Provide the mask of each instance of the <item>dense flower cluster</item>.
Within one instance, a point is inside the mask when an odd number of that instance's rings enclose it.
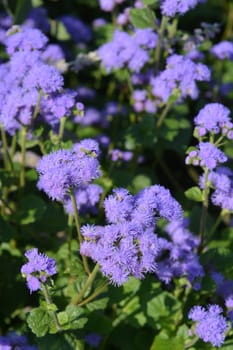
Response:
[[[1,335],[0,338],[0,349],[3,350],[15,350],[13,349],[22,350],[35,350],[39,349],[35,346],[31,345],[29,345],[27,338],[23,335],[19,335],[13,332],[10,333],[4,336]]]
[[[214,188],[214,191],[211,197],[211,200],[214,205],[219,206],[223,209],[226,209],[230,211],[233,211],[233,172],[230,168],[226,167],[219,167],[215,170],[210,172],[208,176],[208,180],[213,188]],[[200,186],[203,187],[203,175],[200,179]]]
[[[228,328],[227,322],[225,317],[221,315],[223,311],[222,308],[217,305],[210,305],[206,308],[199,306],[195,306],[190,310],[189,314],[189,318],[195,322],[196,322],[195,334],[199,337],[205,342],[210,342],[214,346],[220,347],[223,343],[225,338],[225,334]]]
[[[152,29],[136,29],[132,35],[122,31],[116,30],[114,33],[112,41],[108,43],[101,46],[98,50],[98,54],[103,64],[107,71],[114,69],[118,69],[126,66],[132,71],[139,72],[148,61],[150,57],[147,49],[152,49],[156,47],[157,41],[157,34],[154,33]]]
[[[198,96],[199,92],[196,81],[208,81],[210,78],[210,72],[209,68],[205,65],[201,63],[196,63],[184,56],[180,55],[174,54],[167,59],[167,65],[165,70],[160,73],[158,77],[153,77],[150,82],[152,94],[157,98],[166,103],[170,97],[176,88],[179,92],[181,99],[188,96],[195,100]]]
[[[194,119],[194,123],[196,126],[196,130],[199,137],[205,136],[209,131],[209,133],[218,134],[220,133],[225,136],[229,139],[233,139],[233,123],[231,122],[229,117],[230,111],[227,107],[219,103],[210,103],[200,110],[198,114]]]
[[[22,266],[21,271],[22,274],[26,276],[27,284],[28,287],[31,293],[32,292],[39,290],[41,287],[41,283],[45,283],[50,275],[51,276],[52,276],[57,273],[56,268],[56,263],[54,259],[47,256],[45,254],[39,253],[37,248],[33,248],[33,249],[28,250],[25,254],[28,260],[28,262]]]
[[[156,273],[161,281],[168,283],[175,277],[186,276],[191,283],[193,284],[195,289],[199,289],[200,285],[199,281],[202,276],[204,276],[204,271],[202,267],[199,262],[198,255],[194,252],[199,244],[199,238],[193,235],[187,228],[188,224],[188,220],[180,220],[178,221],[172,221],[166,226],[165,230],[168,235],[168,239],[164,238],[159,238],[160,251]]]
[[[93,214],[97,214],[98,210],[96,206],[100,200],[101,194],[102,196],[103,191],[102,187],[96,184],[90,184],[86,185],[82,185],[77,188],[74,192],[78,210],[79,210],[80,214],[91,213]],[[65,198],[64,206],[66,210],[67,213],[72,214],[73,214],[73,207],[72,202],[70,197],[66,197],[68,198]]]
[[[221,60],[225,59],[229,59],[232,60],[233,58],[233,43],[229,41],[223,41],[213,46],[211,50],[211,53],[215,56]]]
[[[202,0],[162,0],[161,7],[161,8],[163,15],[165,15],[169,17],[172,17],[176,15],[176,14],[180,14],[182,15],[184,14],[191,9],[195,7],[198,3],[204,1]]]
[[[186,158],[186,164],[191,164],[195,166],[199,166],[209,168],[207,169],[212,170],[217,167],[218,164],[223,163],[227,161],[227,157],[224,152],[223,152],[211,143],[209,142],[200,142],[197,147],[196,149],[192,149],[188,154]]]
[[[44,191],[52,200],[64,201],[70,189],[75,190],[77,187],[85,185],[89,183],[100,176],[99,163],[97,157],[99,154],[99,148],[98,143],[91,139],[84,139],[79,143],[74,145],[71,150],[66,150],[62,149],[44,156],[43,156],[36,167],[40,177],[37,185],[39,189]]]
[[[157,236],[154,232],[157,217],[162,217],[169,220],[182,218],[182,211],[180,206],[172,197],[169,191],[162,187],[156,185],[145,189],[134,196],[124,189],[115,189],[114,194],[107,197],[104,202],[105,213],[108,223],[106,226],[93,226],[87,225],[82,227],[82,233],[85,239],[81,246],[80,252],[84,255],[89,256],[100,265],[102,273],[109,278],[113,284],[120,285],[127,281],[130,275],[142,279],[145,273],[157,271],[156,258],[159,252],[159,242]]]

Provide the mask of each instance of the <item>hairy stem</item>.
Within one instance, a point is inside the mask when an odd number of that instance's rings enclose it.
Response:
[[[27,127],[25,126],[22,127],[21,136],[21,161],[20,178],[20,187],[21,189],[24,188],[25,184],[25,169],[26,151],[26,145],[27,131]]]
[[[156,128],[159,129],[161,126],[164,120],[172,106],[172,105],[171,101],[170,103],[168,102],[166,106],[162,112],[162,113],[159,118],[156,124]]]
[[[60,119],[60,123],[58,137],[59,141],[62,141],[64,133],[66,118],[67,117],[63,117],[61,118]]]
[[[160,27],[158,31],[158,40],[155,52],[155,71],[158,72],[160,64],[161,47],[164,31],[165,31],[168,20],[168,18],[164,16],[162,18]]]
[[[81,233],[80,224],[80,222],[78,210],[76,201],[73,189],[71,189],[70,192],[70,194],[72,202],[74,213],[75,223],[77,232],[77,236],[79,244],[81,245],[82,241],[83,241]],[[82,258],[84,269],[88,275],[89,273],[90,275],[90,271],[87,258],[86,257],[82,255]]]
[[[45,282],[43,285],[43,290],[46,302],[49,306],[53,304],[48,288]],[[59,333],[60,332],[62,331],[62,328],[59,322],[56,311],[51,311],[56,327]]]
[[[1,134],[3,149],[3,156],[4,166],[6,170],[11,170],[13,169],[13,165],[11,157],[8,150],[8,147],[6,134],[4,129],[2,125],[0,128],[1,130]]]
[[[72,304],[77,305],[84,295],[87,290],[91,285],[95,278],[99,270],[99,266],[100,265],[96,264],[93,270],[89,276],[88,277],[84,286],[78,294],[78,295],[73,298],[71,302]]]
[[[208,203],[209,189],[208,180],[209,170],[206,168],[205,167],[204,174],[204,180],[203,199],[202,210],[200,224],[199,233],[200,243],[199,248],[199,252],[201,252],[203,248],[204,238],[205,240],[205,234],[206,220],[208,209]]]
[[[87,298],[80,303],[77,304],[77,306],[82,306],[86,304],[94,299],[99,295],[107,288],[108,284],[108,282],[106,282],[93,293]]]

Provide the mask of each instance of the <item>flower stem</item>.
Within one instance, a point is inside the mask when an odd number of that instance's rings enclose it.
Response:
[[[204,182],[203,197],[203,201],[201,217],[200,223],[199,236],[200,239],[199,252],[201,252],[203,248],[203,245],[205,237],[205,232],[206,220],[208,209],[208,204],[209,188],[208,181],[209,169],[205,168],[204,173]]]
[[[156,124],[156,128],[159,129],[161,126],[165,118],[172,106],[172,105],[171,101],[170,103],[168,102],[162,113],[159,118]]]
[[[42,95],[42,90],[40,90],[38,96],[36,104],[32,118],[32,120],[33,122],[36,118],[39,112],[39,108]]]
[[[1,131],[1,135],[3,148],[3,156],[4,166],[6,170],[11,170],[13,169],[13,165],[8,149],[7,139],[5,131],[3,127],[3,126],[0,127]]]
[[[20,187],[21,189],[24,188],[25,184],[25,169],[26,151],[26,145],[27,131],[27,127],[25,126],[22,127],[21,136],[21,161],[20,178]]]
[[[94,280],[99,270],[99,266],[100,265],[96,264],[90,275],[88,277],[84,286],[78,294],[78,295],[73,298],[71,302],[72,304],[77,305],[82,298],[85,293]]]
[[[162,18],[160,27],[158,31],[158,41],[155,52],[155,65],[156,63],[155,71],[158,72],[160,63],[161,47],[163,35],[168,21],[168,18],[164,16]]]
[[[53,303],[48,289],[46,283],[44,283],[43,286],[43,290],[46,302],[50,307]],[[62,331],[62,328],[59,322],[56,311],[51,311],[56,327],[59,333],[60,332]]]
[[[67,117],[63,117],[61,118],[60,119],[60,123],[58,137],[59,141],[62,141],[64,133],[66,118]]]
[[[77,306],[82,306],[86,304],[94,299],[106,289],[108,285],[108,282],[106,282],[93,293],[87,298],[80,303],[77,304]]]
[[[72,202],[74,213],[75,223],[77,232],[77,236],[79,244],[81,245],[82,241],[83,241],[80,228],[80,223],[78,210],[76,201],[73,189],[71,189],[70,192],[70,194]],[[84,269],[89,276],[90,272],[90,271],[87,258],[86,257],[82,255],[82,258]]]

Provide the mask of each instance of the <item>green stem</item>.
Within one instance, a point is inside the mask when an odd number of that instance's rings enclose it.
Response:
[[[9,16],[12,16],[10,17],[14,18],[14,15],[10,8],[7,0],[3,0],[3,5],[5,9],[5,10]]]
[[[95,278],[99,270],[99,266],[100,265],[96,264],[93,270],[89,276],[88,277],[84,286],[78,294],[78,295],[73,298],[71,302],[72,304],[77,305],[84,295],[87,290],[91,285]]]
[[[203,201],[201,217],[200,223],[199,236],[200,239],[199,252],[201,252],[203,248],[203,245],[205,237],[205,232],[206,220],[208,209],[208,204],[209,188],[208,181],[209,169],[205,168],[204,173],[204,182],[203,197]]]
[[[104,285],[100,287],[93,293],[87,298],[80,303],[77,304],[77,306],[82,306],[86,304],[94,299],[99,295],[107,288],[108,284],[108,282],[104,283]]]
[[[9,155],[7,140],[6,134],[4,129],[2,125],[1,128],[1,134],[3,149],[3,154],[4,166],[6,170],[11,170],[13,169],[13,165],[10,154]]]
[[[24,188],[25,184],[25,169],[26,151],[26,145],[27,131],[27,127],[25,126],[22,127],[21,136],[21,161],[20,178],[20,187],[21,189]]]
[[[72,202],[74,213],[75,223],[77,232],[77,236],[79,244],[81,245],[82,241],[83,241],[81,233],[80,224],[79,215],[76,201],[73,189],[71,189],[70,192],[70,194]],[[86,257],[82,255],[82,258],[84,269],[88,275],[89,273],[90,275],[90,271],[87,258]]]
[[[14,134],[14,136],[12,138],[11,146],[10,151],[10,155],[13,160],[13,158],[16,150],[17,144],[17,134]]]
[[[210,242],[211,239],[219,226],[222,220],[222,213],[220,213],[213,226],[212,229],[211,229],[206,241],[206,243]]]
[[[53,303],[48,289],[46,284],[44,282],[43,286],[43,290],[46,302],[50,307]],[[59,322],[56,311],[51,311],[56,327],[59,333],[60,332],[62,331],[62,328]]]
[[[68,215],[68,229],[67,231],[68,235],[67,239],[68,243],[68,264],[70,268],[71,265],[71,257],[72,255],[71,250],[72,234],[72,229],[73,217],[72,215]]]
[[[195,344],[196,344],[196,343],[199,339],[199,338],[197,335],[194,339],[185,345],[184,349],[187,349],[191,347]]]
[[[160,63],[161,47],[163,36],[168,20],[168,18],[164,16],[162,18],[160,27],[158,31],[158,40],[155,52],[155,71],[158,72]]]
[[[157,129],[160,128],[164,120],[167,115],[173,104],[171,101],[170,103],[168,102],[162,113],[159,118],[156,124],[156,127]]]
[[[36,118],[39,112],[39,108],[42,95],[42,90],[40,90],[38,96],[36,105],[34,111],[32,118],[32,120],[33,122]]]
[[[58,137],[59,141],[62,141],[64,133],[66,118],[67,117],[62,117],[60,120],[59,132]]]

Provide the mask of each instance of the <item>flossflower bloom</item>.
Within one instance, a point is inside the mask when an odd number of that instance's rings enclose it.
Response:
[[[199,337],[205,342],[210,342],[213,346],[220,347],[223,345],[225,338],[225,334],[228,328],[226,317],[222,316],[223,309],[217,305],[210,305],[206,308],[199,306],[195,306],[190,310],[189,315],[189,319],[193,320],[196,324],[195,330],[195,334]]]
[[[40,289],[41,287],[41,283],[45,283],[49,277],[54,275],[55,273],[56,275],[56,263],[54,259],[47,256],[45,254],[39,253],[37,248],[33,248],[33,249],[28,250],[25,254],[28,260],[28,262],[22,266],[21,271],[22,274],[26,276],[27,284],[28,287],[31,293]]]

